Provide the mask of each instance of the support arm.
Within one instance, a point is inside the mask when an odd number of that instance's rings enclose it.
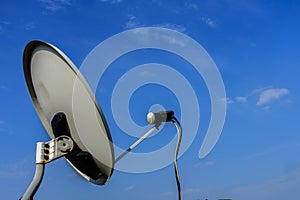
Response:
[[[42,163],[37,163],[36,166],[35,174],[33,179],[30,185],[24,194],[22,198],[21,196],[21,200],[33,200],[33,196],[34,196],[38,188],[39,187],[43,177],[44,171],[44,166],[46,166]]]
[[[140,138],[133,144],[124,152],[119,156],[115,159],[115,163],[116,163],[121,159],[132,150],[146,138],[154,132],[157,128],[155,125],[154,127],[153,127],[145,134]]]

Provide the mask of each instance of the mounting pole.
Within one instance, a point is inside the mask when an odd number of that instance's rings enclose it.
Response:
[[[44,172],[45,164],[50,162],[67,154],[72,151],[74,144],[71,138],[63,135],[51,140],[48,142],[38,142],[36,148],[36,169],[34,177],[31,183],[28,188],[24,194],[20,199],[21,200],[32,200],[35,194],[41,183],[43,176]]]
[[[30,185],[24,194],[22,198],[21,196],[21,200],[33,200],[33,197],[37,190],[40,185],[41,182],[44,174],[44,169],[45,165],[42,163],[36,163],[36,168],[35,172],[34,177]]]
[[[119,161],[121,159],[132,150],[146,138],[154,132],[157,128],[156,126],[153,126],[149,131],[140,138],[133,144],[124,152],[119,156],[115,159],[115,163]]]

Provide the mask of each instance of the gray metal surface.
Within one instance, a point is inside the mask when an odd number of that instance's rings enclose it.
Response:
[[[68,160],[72,167],[81,175],[88,180],[96,184],[105,184],[113,172],[114,164],[114,153],[111,136],[104,116],[101,109],[87,83],[70,59],[58,49],[52,45],[41,41],[32,41],[25,47],[23,58],[23,64],[25,77],[29,92],[36,110],[50,138],[54,138],[51,126],[51,121],[54,115],[58,112],[64,112],[67,118],[71,136],[74,141],[82,151],[90,153],[97,166],[105,176],[94,179],[90,177],[78,170],[76,164],[72,163]]]

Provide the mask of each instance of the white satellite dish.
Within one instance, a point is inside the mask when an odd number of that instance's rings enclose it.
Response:
[[[174,159],[176,178],[179,190],[179,200],[180,198],[180,186],[177,165],[176,161],[181,137],[181,128],[172,111],[148,114],[148,122],[155,125],[148,132],[132,145],[122,154],[115,159],[112,140],[107,123],[102,111],[93,94],[89,86],[79,71],[67,56],[53,45],[40,41],[31,41],[25,48],[23,56],[23,61],[24,73],[28,89],[35,108],[47,132],[51,139],[49,142],[38,142],[36,154],[36,171],[32,182],[21,199],[32,199],[40,184],[43,176],[45,164],[63,156],[78,173],[90,182],[100,185],[106,184],[112,174],[114,168],[114,164],[134,148],[161,125],[162,122],[171,121],[174,123],[179,133],[177,146]]]

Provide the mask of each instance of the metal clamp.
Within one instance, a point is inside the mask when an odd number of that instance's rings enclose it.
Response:
[[[74,145],[73,141],[70,137],[63,135],[51,140],[48,142],[39,142],[37,143],[36,156],[36,164],[45,164],[50,162],[67,154],[72,151]]]

